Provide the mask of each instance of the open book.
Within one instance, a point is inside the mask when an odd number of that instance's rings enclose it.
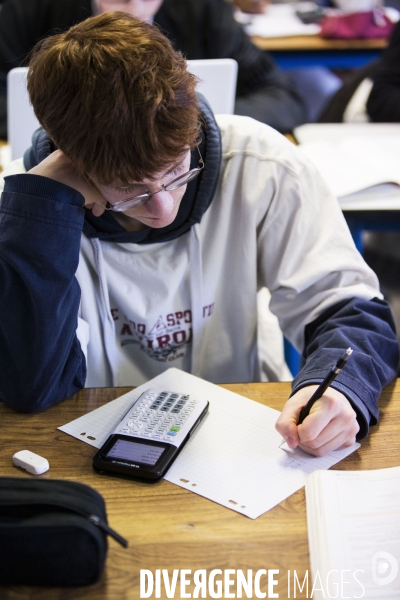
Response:
[[[367,209],[400,209],[400,124],[381,124],[365,123],[363,124],[306,124],[295,129],[294,134],[302,149],[317,167],[338,199],[342,207],[348,210]]]
[[[313,600],[332,597],[341,598],[362,598],[366,600],[400,599],[400,467],[384,469],[364,471],[316,471],[307,478],[306,486],[307,519],[311,569],[311,577],[308,582],[310,590],[314,586]]]

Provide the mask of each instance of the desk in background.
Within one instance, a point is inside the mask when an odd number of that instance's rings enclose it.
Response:
[[[252,569],[254,574],[258,569],[279,569],[278,586],[273,589],[282,599],[287,597],[287,571],[295,569],[301,583],[309,566],[304,487],[255,521],[163,480],[155,484],[145,484],[122,479],[110,478],[95,474],[91,465],[95,449],[55,429],[127,392],[130,388],[86,390],[42,413],[30,415],[16,413],[0,403],[0,417],[2,425],[0,464],[2,476],[33,477],[12,466],[12,454],[25,448],[44,456],[50,461],[50,469],[42,478],[77,480],[96,488],[106,500],[110,525],[129,540],[129,547],[126,551],[111,539],[105,572],[99,584],[85,588],[52,588],[0,587],[0,600],[137,600],[139,596],[139,569],[168,569],[170,578],[174,569],[207,570],[208,574],[214,569]],[[397,466],[400,453],[400,379],[384,389],[380,402],[381,421],[359,450],[333,468],[344,470],[369,469]],[[223,387],[281,411],[290,391],[290,383],[229,384]],[[267,592],[266,577],[261,577],[261,591]],[[303,599],[307,597],[304,590],[295,597]],[[180,598],[178,587],[174,598]]]
[[[319,146],[319,154],[314,150],[310,157],[318,166],[335,193],[339,195],[339,202],[358,250],[363,253],[363,231],[400,231],[400,185],[389,192],[376,183],[397,182],[398,164],[387,164],[390,159],[398,154],[400,134],[400,125],[393,123],[324,123],[322,124],[306,124],[298,127],[293,131],[294,137],[289,140],[299,144],[316,143],[331,144],[332,151],[329,155],[325,153],[324,148]],[[343,196],[339,194],[341,178],[339,170],[343,171],[345,182],[353,172],[347,170],[353,166],[355,174],[352,181],[359,185],[358,194]],[[374,180],[375,186],[371,187],[371,182],[367,183],[363,175],[375,167],[379,169],[379,176],[382,177],[382,169],[387,170],[383,174],[385,178]],[[351,153],[340,144],[350,140],[357,140],[357,146],[353,144]],[[382,154],[384,143],[391,149],[388,155]],[[364,147],[369,148],[367,160],[363,154]],[[327,167],[331,164],[335,165],[335,174]],[[394,141],[396,145],[389,145]]]
[[[387,46],[387,39],[325,39],[320,36],[320,27],[315,24],[303,24],[295,13],[295,7],[292,3],[286,4],[271,4],[263,15],[257,15],[251,16],[237,11],[235,17],[243,25],[255,44],[261,49],[272,53],[278,64],[283,68],[292,68],[316,66],[325,66],[329,68],[345,69],[359,67],[377,59],[382,50]],[[387,16],[394,19],[396,13],[395,9],[389,9],[395,13]]]
[[[305,35],[301,36],[267,38],[256,36],[252,37],[253,43],[261,49],[271,53],[279,66],[284,69],[317,66],[324,66],[334,69],[343,69],[356,68],[378,59],[381,53],[387,47],[387,40],[383,38],[366,40],[333,40],[324,39],[317,35]]]

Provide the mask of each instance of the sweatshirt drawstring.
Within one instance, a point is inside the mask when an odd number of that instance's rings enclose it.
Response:
[[[191,368],[191,373],[198,376],[201,374],[202,358],[202,347],[201,342],[203,322],[203,294],[201,242],[199,224],[195,224],[190,230],[189,253],[189,284],[191,301],[192,323]],[[103,329],[105,352],[109,363],[112,381],[112,386],[116,385],[115,377],[117,372],[115,345],[115,326],[113,317],[110,309],[108,287],[106,276],[101,242],[96,238],[91,238],[91,242],[94,253],[96,268],[99,278],[99,308]]]
[[[199,224],[195,224],[190,231],[189,256],[189,267],[190,289],[192,317],[191,373],[200,377],[202,361],[201,348],[201,332],[203,324],[203,297],[202,265],[201,242]]]
[[[105,351],[109,364],[112,382],[112,386],[116,386],[115,377],[115,371],[116,373],[114,362],[115,350],[115,326],[110,307],[108,288],[104,265],[104,259],[100,240],[96,238],[91,238],[91,243],[93,247],[96,267],[99,278],[99,308],[101,316],[101,321],[103,325]]]

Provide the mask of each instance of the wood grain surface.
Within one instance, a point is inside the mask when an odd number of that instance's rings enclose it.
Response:
[[[366,39],[325,39],[317,35],[305,35],[301,36],[279,37],[271,38],[256,36],[252,36],[253,43],[261,49],[268,51],[292,51],[296,50],[303,51],[320,51],[343,50],[377,50],[386,48],[388,42],[386,38]]]
[[[139,598],[139,569],[168,569],[171,577],[174,569],[189,569],[193,572],[199,569],[242,569],[246,575],[247,569],[279,569],[277,592],[280,598],[288,598],[287,586],[288,570],[296,570],[301,582],[309,565],[304,488],[256,520],[249,519],[164,480],[153,485],[98,475],[92,470],[91,462],[95,449],[59,431],[55,428],[76,418],[127,392],[130,388],[113,389],[88,389],[38,415],[19,414],[0,404],[1,440],[0,464],[2,476],[33,477],[12,465],[12,455],[18,450],[27,449],[47,457],[51,469],[42,478],[76,480],[87,484],[98,490],[105,497],[110,525],[129,540],[129,549],[124,549],[111,539],[104,573],[100,583],[84,588],[60,588],[0,587],[0,600],[135,600]],[[333,468],[339,469],[364,469],[390,467],[400,464],[400,380],[384,389],[380,402],[381,420],[359,450]],[[290,383],[227,385],[223,387],[276,409],[281,409],[290,391]],[[267,577],[262,577],[261,590],[267,593]],[[296,598],[306,598],[307,594],[297,591]],[[162,585],[161,598],[167,598]],[[181,598],[178,587],[174,598]]]

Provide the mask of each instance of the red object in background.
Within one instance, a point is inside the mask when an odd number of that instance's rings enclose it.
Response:
[[[343,15],[331,15],[324,18],[321,22],[321,37],[335,39],[364,39],[390,37],[395,25],[380,8],[371,11],[350,13]]]

